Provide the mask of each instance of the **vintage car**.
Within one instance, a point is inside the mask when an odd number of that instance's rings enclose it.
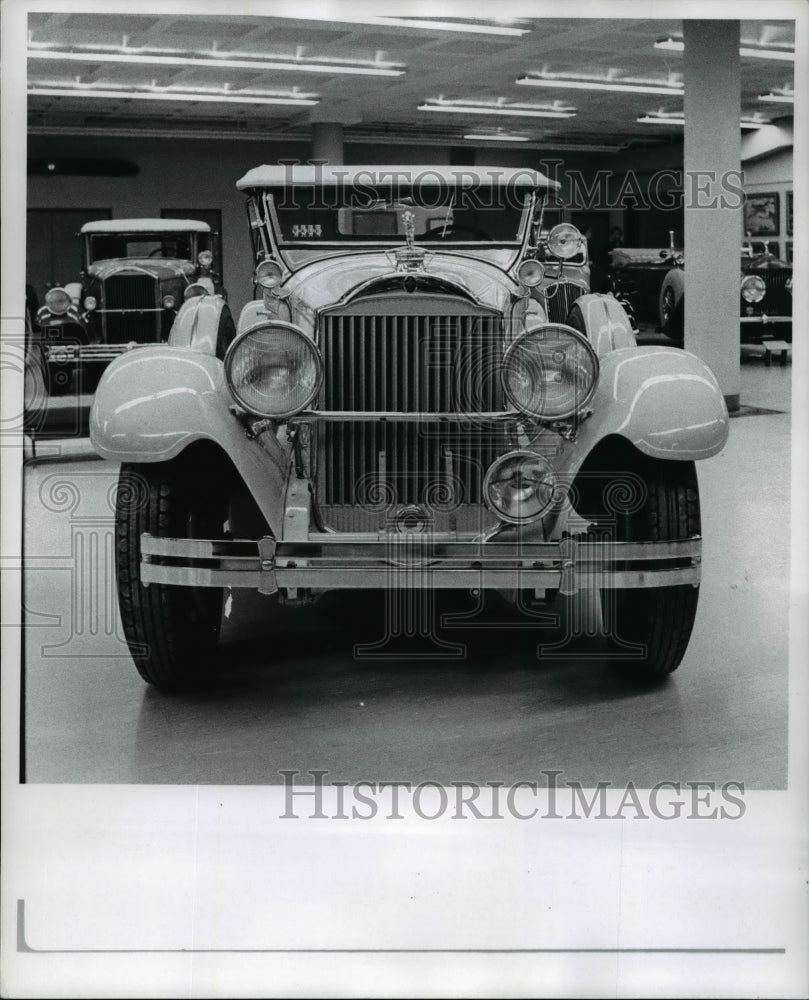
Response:
[[[629,312],[636,322],[651,322],[676,343],[682,345],[684,336],[685,278],[683,252],[672,248],[656,250],[622,248],[611,252],[611,279],[613,293]],[[760,253],[745,245],[740,256],[740,295],[739,299],[741,344],[757,344],[777,338],[792,341],[792,268],[769,252],[766,245]]]
[[[664,279],[673,268],[682,266],[682,250],[675,248],[673,239],[669,249],[615,248],[609,254],[608,286],[610,291],[624,307],[637,333],[641,324],[660,324],[660,293]]]
[[[55,393],[69,390],[76,369],[87,370],[87,382],[92,385],[107,362],[137,344],[166,341],[180,306],[190,296],[214,293],[224,294],[218,275],[214,272],[210,227],[204,222],[179,219],[122,219],[87,222],[79,232],[83,242],[83,268],[81,281],[49,289],[35,320],[48,389]]]
[[[754,253],[752,248],[744,247],[741,252],[740,267],[741,274],[739,303],[741,336],[741,344],[759,344],[767,340],[780,339],[792,341],[792,268],[765,249],[763,253]],[[659,295],[659,311],[660,329],[678,342],[682,342],[684,326],[684,266],[680,261],[664,276]]]
[[[645,681],[662,679],[679,665],[689,640],[697,604],[701,551],[699,496],[694,462],[718,453],[728,436],[728,418],[722,394],[704,362],[673,347],[638,347],[625,314],[613,296],[587,293],[581,235],[571,224],[543,228],[544,195],[556,185],[537,171],[478,167],[333,167],[289,164],[254,168],[237,182],[247,199],[258,298],[244,307],[235,326],[223,298],[202,296],[182,305],[167,342],[116,359],[101,378],[90,417],[92,443],[101,456],[121,463],[116,515],[118,588],[122,621],[135,664],[145,681],[166,689],[196,685],[216,675],[220,627],[230,588],[252,588],[274,605],[312,602],[333,590],[382,590],[390,602],[388,620],[368,622],[375,634],[402,627],[395,599],[418,590],[421,609],[442,589],[462,590],[482,601],[491,589],[511,599],[517,618],[543,638],[537,604],[584,590],[600,610],[610,658],[633,669]],[[268,629],[284,617],[268,607]],[[525,633],[504,630],[507,642]]]

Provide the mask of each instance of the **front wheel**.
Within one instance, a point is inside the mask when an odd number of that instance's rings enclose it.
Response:
[[[174,690],[197,687],[212,679],[216,671],[218,642],[222,617],[223,592],[221,588],[173,586],[141,583],[141,534],[186,538],[223,538],[227,513],[227,497],[220,477],[209,474],[203,478],[198,465],[182,457],[171,462],[121,466],[116,503],[116,566],[119,603],[124,633],[137,669],[143,679],[157,687]]]
[[[581,482],[585,510],[580,512],[595,522],[597,531],[618,541],[657,541],[686,539],[700,534],[700,510],[697,478],[694,462],[652,459],[636,453],[629,462],[614,462],[612,472],[603,458],[598,469],[591,468]],[[649,682],[659,682],[680,665],[689,642],[697,610],[699,587],[691,584],[674,586],[601,590],[603,626],[610,645],[609,662],[640,679]],[[614,503],[604,502],[611,495]]]
[[[660,323],[661,331],[678,343],[682,342],[684,337],[684,296],[680,297],[678,301],[673,287],[669,286],[663,290],[660,303]]]

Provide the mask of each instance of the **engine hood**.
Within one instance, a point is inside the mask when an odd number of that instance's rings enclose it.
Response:
[[[150,258],[120,258],[96,262],[89,267],[87,272],[89,277],[103,280],[113,275],[140,274],[146,274],[158,280],[163,280],[180,277],[190,278],[195,272],[194,264],[186,260],[162,258],[158,260]]]
[[[283,294],[287,296],[293,313],[313,314],[323,309],[345,305],[367,295],[376,295],[389,291],[400,291],[406,278],[413,278],[417,290],[461,294],[482,307],[504,313],[510,306],[512,296],[519,288],[518,284],[501,269],[493,264],[463,256],[441,252],[426,252],[422,268],[410,271],[397,270],[395,254],[391,251],[337,256],[311,263],[298,270],[285,284]]]

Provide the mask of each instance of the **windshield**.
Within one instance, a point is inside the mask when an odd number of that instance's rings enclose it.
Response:
[[[415,243],[451,241],[506,244],[517,243],[522,237],[523,209],[531,193],[487,187],[471,190],[444,184],[440,186],[398,186],[395,192],[390,188],[364,186],[351,189],[300,187],[265,192],[250,214],[255,221],[271,219],[282,244],[294,245],[352,241],[357,242],[402,244],[411,232]]]
[[[94,234],[90,236],[88,248],[89,262],[119,258],[167,258],[192,260],[197,233],[165,233],[153,234],[145,232],[134,234]],[[206,243],[200,245],[200,249],[207,247]]]

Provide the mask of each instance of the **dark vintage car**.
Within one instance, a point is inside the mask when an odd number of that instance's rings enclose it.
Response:
[[[643,322],[656,324],[656,328],[681,346],[684,334],[685,284],[684,259],[682,251],[674,249],[646,250],[620,248],[611,253],[611,286],[614,294],[625,306],[637,324]],[[792,267],[779,259],[765,248],[756,254],[751,247],[743,247],[740,259],[740,290],[739,295],[740,343],[752,345],[775,339],[792,340]]]
[[[536,171],[478,167],[259,166],[242,177],[254,250],[257,297],[243,308],[235,328],[222,297],[202,296],[182,305],[167,342],[113,360],[99,384],[90,417],[90,436],[99,455],[121,463],[116,515],[118,591],[122,622],[135,664],[144,680],[164,689],[193,686],[216,676],[220,627],[237,587],[266,595],[268,629],[279,628],[278,606],[311,603],[336,590],[384,592],[386,612],[362,617],[374,651],[393,635],[439,641],[431,609],[436,590],[461,590],[481,617],[491,590],[508,599],[520,625],[502,632],[506,643],[533,634],[532,657],[549,614],[537,608],[588,591],[600,612],[611,658],[649,681],[660,680],[680,664],[696,613],[701,555],[699,498],[695,462],[721,451],[729,429],[723,396],[707,365],[685,350],[637,346],[627,315],[613,296],[587,292],[587,263],[581,234],[567,222],[548,229],[543,220],[545,198],[557,185]],[[281,655],[282,632],[267,637],[267,657]]]
[[[65,392],[70,388],[75,371],[82,370],[91,386],[109,361],[136,345],[166,341],[179,308],[189,296],[225,292],[214,269],[210,226],[195,220],[161,219],[121,219],[89,222],[83,226],[79,234],[83,242],[83,267],[81,281],[49,289],[36,317],[35,332],[49,392]]]

